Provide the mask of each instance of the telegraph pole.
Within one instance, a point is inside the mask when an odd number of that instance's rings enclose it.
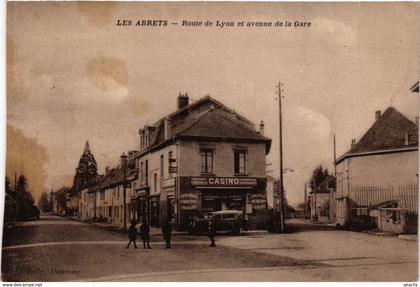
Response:
[[[123,216],[124,224],[124,230],[128,229],[127,228],[127,220],[126,200],[127,195],[126,197],[127,173],[127,154],[126,156],[124,152],[121,156],[122,167],[123,171],[123,198],[124,202],[123,204],[124,212]]]
[[[336,219],[336,203],[335,199],[337,190],[337,178],[336,161],[336,140],[335,133],[333,134],[334,152],[334,187],[333,206],[334,204],[333,210],[334,214],[333,215],[333,220],[335,223]]]
[[[307,184],[305,181],[304,190],[304,219],[308,218],[307,217]]]
[[[337,175],[336,172],[337,174],[336,167],[336,140],[335,133],[333,134],[334,150],[334,175],[335,179]],[[335,189],[336,191],[336,188]]]
[[[280,175],[279,179],[280,197],[280,225],[281,233],[285,233],[285,220],[284,205],[284,201],[283,168],[283,161],[282,140],[282,88],[283,84],[279,80],[278,87],[278,91],[279,113],[279,153]]]

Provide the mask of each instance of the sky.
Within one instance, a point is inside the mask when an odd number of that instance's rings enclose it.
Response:
[[[138,129],[174,111],[178,94],[187,92],[191,101],[210,95],[258,125],[262,119],[265,124],[265,135],[273,139],[272,147],[267,159],[268,175],[279,176],[278,106],[275,87],[280,80],[283,84],[283,166],[294,171],[283,174],[286,196],[292,205],[303,201],[304,187],[316,165],[321,164],[333,170],[333,134],[337,135],[337,157],[349,150],[351,138],[359,139],[375,121],[375,111],[393,106],[413,121],[418,112],[418,96],[408,90],[419,78],[419,3],[143,3],[7,2],[7,150],[6,173],[12,179],[15,172],[27,175],[29,187],[37,199],[43,191],[71,185],[74,172],[87,139],[102,174],[106,166],[116,166],[123,151],[139,149]],[[292,27],[233,27],[181,26],[183,21],[269,22],[292,22]],[[137,20],[168,20],[168,26],[133,26]],[[133,20],[132,26],[117,26],[117,20]],[[293,27],[295,21],[312,23],[310,27]]]

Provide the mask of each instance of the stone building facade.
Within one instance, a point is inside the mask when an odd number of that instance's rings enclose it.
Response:
[[[387,200],[395,200],[399,202],[399,207],[403,205],[402,198],[410,196],[409,202],[415,200],[415,195],[412,191],[418,194],[417,184],[418,180],[418,123],[408,119],[394,108],[390,107],[382,114],[377,110],[374,124],[361,138],[358,142],[353,139],[351,149],[336,160],[337,182],[337,190],[335,196],[335,222],[340,225],[346,225],[351,219],[351,208],[355,207],[376,205]]]
[[[151,224],[157,226],[173,218],[178,229],[183,229],[194,216],[205,215],[212,211],[230,209],[243,210],[249,217],[254,227],[265,224],[267,207],[265,163],[266,156],[270,149],[271,140],[263,135],[263,124],[258,132],[251,122],[212,98],[208,96],[189,104],[188,95],[180,95],[178,99],[178,110],[158,121],[152,126],[146,126],[140,130],[140,150],[135,156],[139,172],[138,178],[133,184],[136,189],[131,199],[138,221],[147,218]]]

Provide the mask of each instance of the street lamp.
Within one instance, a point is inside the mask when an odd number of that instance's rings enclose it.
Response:
[[[128,229],[127,228],[126,211],[126,190],[127,172],[127,154],[126,156],[124,152],[123,153],[121,156],[121,161],[123,172],[123,196],[124,204],[123,202],[124,209],[124,213],[123,217],[124,221],[124,230]]]

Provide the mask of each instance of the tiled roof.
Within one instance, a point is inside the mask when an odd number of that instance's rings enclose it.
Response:
[[[165,142],[178,137],[191,137],[219,139],[261,141],[266,143],[266,152],[270,151],[271,139],[263,136],[256,131],[253,123],[209,96],[206,96],[157,121],[154,125],[155,129],[152,136],[151,143],[149,148],[154,148]],[[168,138],[165,139],[165,125],[168,124]],[[143,153],[143,150],[138,153]]]
[[[124,182],[124,175],[123,170],[120,165],[117,168],[111,169],[108,173],[103,179],[98,186],[99,189],[110,188],[115,186],[120,185]],[[126,180],[130,182],[130,178],[132,178],[136,171],[133,169],[127,169]]]
[[[102,189],[115,186],[123,182],[124,179],[123,170],[122,170],[119,165],[118,167],[110,170],[105,176],[103,180],[99,185],[99,188]]]
[[[265,140],[270,140],[263,136],[254,130],[252,130],[239,123],[232,118],[227,116],[224,111],[214,109],[207,112],[195,121],[187,128],[183,131],[178,133],[177,136],[199,137],[212,138],[235,139]]]
[[[363,136],[351,149],[347,154],[351,154],[399,148],[414,147],[418,146],[418,126],[392,107],[389,107]],[[406,143],[406,132],[408,135],[408,143]]]

